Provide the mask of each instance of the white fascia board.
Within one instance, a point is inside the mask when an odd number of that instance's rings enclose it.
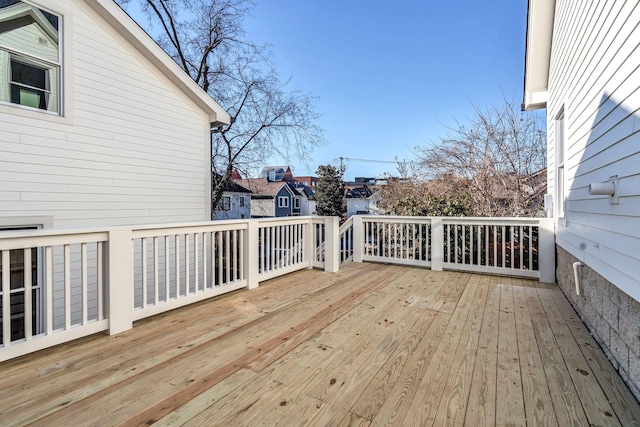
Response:
[[[546,107],[552,39],[555,5],[555,0],[529,0],[528,7],[525,62],[523,111]]]
[[[222,126],[230,123],[230,115],[206,93],[185,71],[180,68],[165,51],[131,18],[112,0],[85,0],[85,2],[99,14],[146,58],[152,63],[207,114],[212,127]]]
[[[526,111],[538,109],[545,108],[548,100],[548,91],[544,91],[534,92],[525,92],[525,106],[524,110]]]

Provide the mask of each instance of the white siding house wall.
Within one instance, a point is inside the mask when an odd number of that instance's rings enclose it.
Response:
[[[62,17],[60,44],[64,53],[62,64],[63,88],[63,117],[6,103],[0,103],[0,192],[1,216],[22,216],[45,215],[53,217],[53,228],[204,220],[210,218],[209,195],[210,177],[209,116],[181,91],[89,6],[82,0],[52,0],[31,2]]]
[[[300,215],[303,216],[307,216],[311,215],[311,212],[310,207],[311,201],[305,196],[301,196],[300,199]]]
[[[252,198],[251,201],[251,206],[250,208],[252,217],[275,217],[275,203],[273,198],[258,199]]]
[[[229,197],[229,209],[224,211],[224,204],[223,200],[219,201],[217,209],[213,213],[213,220],[240,219],[251,218],[251,198],[249,193],[230,192],[224,192],[223,197]],[[242,207],[240,204],[240,200],[244,200]]]
[[[172,74],[172,62],[156,45],[109,0],[36,0],[25,2],[60,16],[59,45],[61,52],[61,114],[9,103],[5,91],[0,94],[0,149],[0,229],[23,225],[59,228],[77,228],[134,224],[211,220],[210,123],[219,112],[212,112],[214,102],[191,81],[182,84],[182,75]],[[80,290],[81,254],[79,245],[73,245],[68,249],[70,262],[70,295],[66,296],[62,246],[53,249],[52,290],[54,329],[69,320],[73,325],[81,319],[83,302]],[[89,268],[87,306],[89,318],[97,317],[97,246],[89,245],[86,249]],[[37,35],[33,25],[3,34],[0,44],[5,50],[21,48],[8,37],[22,31],[24,37]],[[114,23],[133,28],[134,33],[115,29]],[[6,66],[0,84],[8,87]],[[70,319],[65,319],[66,298],[70,307]],[[41,265],[43,254],[40,250],[37,256]],[[40,310],[43,301],[37,301],[36,310]],[[6,53],[0,59],[8,63]]]
[[[347,201],[347,218],[357,214],[359,212],[365,212],[369,213],[369,199],[355,198],[348,198]]]
[[[640,32],[637,27],[640,20],[640,4],[635,0],[610,2],[557,0],[556,6],[549,78],[549,97],[547,108],[549,192],[554,195],[556,187],[557,134],[554,123],[560,112],[564,110],[565,134],[565,215],[558,220],[557,244],[637,301],[640,301],[640,169],[640,69]],[[619,180],[619,203],[610,203],[609,196],[590,196],[589,184],[604,182],[616,174]],[[555,209],[561,201],[554,200]]]

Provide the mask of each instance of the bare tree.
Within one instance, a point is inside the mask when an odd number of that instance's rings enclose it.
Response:
[[[230,114],[232,123],[212,131],[212,172],[218,176],[214,181],[212,204],[215,209],[235,168],[246,174],[275,153],[287,159],[293,155],[306,162],[314,146],[324,143],[323,131],[317,124],[318,115],[314,108],[314,99],[311,95],[288,89],[288,81],[282,82],[272,64],[270,46],[255,44],[245,38],[243,22],[253,4],[250,0],[115,0],[122,5],[136,1],[148,17],[147,30],[158,28],[156,41],[182,68]]]
[[[449,134],[437,143],[430,146],[417,148],[421,162],[431,177],[464,180],[471,203],[470,215],[487,216],[535,216],[543,214],[543,198],[546,191],[546,137],[541,124],[541,118],[534,113],[520,112],[515,102],[505,100],[502,105],[491,107],[485,110],[475,107],[475,116],[464,123],[457,122],[457,128],[452,128]]]
[[[465,216],[472,212],[468,193],[468,186],[466,180],[452,177],[446,177],[430,180],[422,180],[418,173],[409,175],[401,173],[401,177],[387,177],[385,185],[379,186],[376,190],[376,208],[381,214],[408,216]]]

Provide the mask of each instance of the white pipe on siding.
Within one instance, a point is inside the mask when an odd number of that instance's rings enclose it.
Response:
[[[584,264],[578,261],[573,263],[574,279],[576,291],[576,295],[580,295],[580,283],[581,269]]]

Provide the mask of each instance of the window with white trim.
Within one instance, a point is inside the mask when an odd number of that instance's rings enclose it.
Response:
[[[555,123],[556,157],[556,181],[555,185],[556,189],[556,216],[560,217],[564,217],[565,211],[565,133],[564,106],[556,117]]]
[[[57,15],[39,8],[20,0],[1,0],[0,5],[0,102],[9,103],[60,114],[61,110],[61,69],[60,29],[61,18]]]
[[[278,199],[278,207],[281,208],[288,208],[289,206],[289,198],[285,196],[279,196]]]
[[[222,210],[225,211],[229,211],[231,208],[231,197],[229,196],[223,196],[222,201]]]
[[[301,204],[300,199],[299,197],[296,197],[294,203],[294,208],[296,209],[300,209]]]

